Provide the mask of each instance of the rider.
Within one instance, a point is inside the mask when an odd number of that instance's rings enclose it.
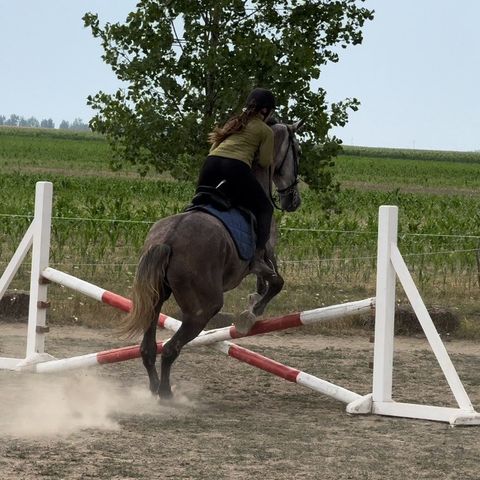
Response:
[[[275,108],[275,98],[271,91],[263,88],[256,88],[248,95],[243,112],[229,119],[223,127],[216,127],[209,135],[209,141],[212,145],[209,154],[204,163],[199,176],[198,185],[216,187],[223,181],[222,190],[234,205],[243,207],[251,211],[257,219],[257,237],[255,257],[251,267],[252,273],[274,274],[274,270],[265,263],[265,247],[270,235],[270,230],[273,212],[273,206],[265,191],[252,173],[252,164],[255,157],[261,167],[268,168],[273,164],[274,142],[274,135],[272,130],[265,122]]]

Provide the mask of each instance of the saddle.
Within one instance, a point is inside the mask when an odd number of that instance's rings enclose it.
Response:
[[[217,187],[213,187],[204,185],[199,185],[193,198],[191,206],[207,205],[211,205],[217,208],[222,211],[225,211],[233,208],[231,200],[228,197],[221,189],[221,187],[225,182],[221,182]]]
[[[256,219],[252,212],[244,208],[233,205],[231,201],[221,189],[224,181],[216,187],[217,188],[203,185],[198,186],[195,194],[190,205],[185,210],[186,212],[193,211],[202,211],[215,217],[222,222],[232,238],[236,246],[239,256],[244,260],[251,261],[254,257],[256,245]]]

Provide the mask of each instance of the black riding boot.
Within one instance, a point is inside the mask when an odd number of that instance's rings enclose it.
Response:
[[[276,276],[276,273],[272,263],[265,255],[265,249],[257,248],[253,259],[250,265],[250,272],[256,275],[265,276]]]

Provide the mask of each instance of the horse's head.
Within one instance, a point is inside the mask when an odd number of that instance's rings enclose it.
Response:
[[[290,125],[277,123],[270,126],[274,132],[275,143],[274,160],[274,167],[272,179],[279,195],[281,209],[290,212],[297,210],[301,203],[301,199],[298,187],[299,158],[301,151],[298,141],[295,135],[302,128],[303,122],[302,120]]]

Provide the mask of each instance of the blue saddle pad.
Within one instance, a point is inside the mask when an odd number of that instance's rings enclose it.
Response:
[[[203,211],[212,215],[221,221],[228,231],[233,239],[240,257],[244,260],[250,261],[253,257],[255,253],[256,238],[251,219],[247,217],[246,213],[243,213],[239,210],[234,208],[227,210],[219,210],[213,206],[209,205],[199,205],[189,209]]]

